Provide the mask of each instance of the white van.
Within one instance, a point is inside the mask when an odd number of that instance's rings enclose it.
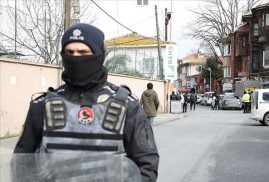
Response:
[[[212,100],[214,92],[206,92],[205,91],[204,96],[203,95],[200,103],[202,105],[211,105]]]
[[[262,125],[269,126],[269,89],[257,89],[259,90],[254,90],[251,97],[251,115],[250,117],[251,119],[259,121]]]

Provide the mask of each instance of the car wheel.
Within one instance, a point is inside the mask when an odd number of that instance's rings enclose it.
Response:
[[[265,125],[263,120],[258,121],[261,122],[259,123],[265,126],[267,125]]]
[[[266,113],[264,117],[263,122],[265,126],[269,126],[269,113]]]

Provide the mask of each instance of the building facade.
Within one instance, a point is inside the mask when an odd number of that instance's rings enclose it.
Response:
[[[204,66],[206,63],[206,59],[210,56],[200,53],[193,53],[183,58],[178,61],[179,67],[178,71],[179,73],[179,81],[178,79],[180,89],[188,89],[195,88],[197,92],[201,92],[204,91],[205,87],[204,85],[206,82],[201,75],[201,73],[197,68],[200,66]]]
[[[128,61],[126,59],[126,68],[132,69],[141,73],[147,78],[154,79],[160,79],[160,75],[162,68],[160,68],[160,64],[162,67],[162,63],[160,62],[158,48],[158,43],[157,39],[150,38],[139,35],[135,33],[131,33],[133,34],[128,34],[111,39],[107,40],[105,44],[110,51],[106,58],[106,61],[116,55],[125,55],[130,58]],[[170,44],[164,41],[160,41],[161,60],[165,54],[166,50],[166,44]]]
[[[248,51],[249,49],[248,56],[249,56],[248,67],[249,72],[248,73],[248,79],[250,79],[259,80],[263,82],[269,80],[269,3],[266,4],[257,6],[257,7],[251,9],[249,12],[245,13],[242,20],[247,24],[249,33],[248,40]]]

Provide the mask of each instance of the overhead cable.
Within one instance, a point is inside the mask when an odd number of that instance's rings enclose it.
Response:
[[[112,19],[120,25],[133,33],[136,32],[132,30],[121,23],[119,22],[105,11],[95,2],[93,1],[95,0],[91,0],[97,7]]]
[[[114,18],[110,15],[104,10],[93,0],[90,1],[93,3],[102,11],[108,16],[112,19],[117,23],[120,24],[120,25],[133,33],[136,33],[136,34],[141,36],[145,38],[145,39],[152,38],[154,37],[150,37],[144,36],[140,34],[139,34],[135,31],[132,30],[121,23],[119,22]]]

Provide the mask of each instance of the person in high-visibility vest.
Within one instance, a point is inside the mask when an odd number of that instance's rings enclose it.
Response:
[[[250,111],[250,96],[248,92],[248,91],[243,92],[245,93],[242,98],[245,106],[244,107],[244,112],[242,113],[249,113]]]

